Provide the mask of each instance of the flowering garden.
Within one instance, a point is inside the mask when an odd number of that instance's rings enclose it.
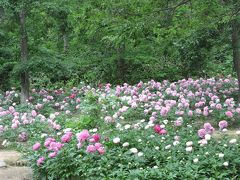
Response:
[[[235,101],[237,93],[237,80],[227,76],[227,78],[194,79],[180,80],[176,82],[165,81],[161,82],[150,81],[145,83],[141,82],[133,86],[126,84],[114,87],[110,84],[100,85],[96,88],[82,84],[71,89],[58,89],[53,91],[41,89],[32,89],[30,98],[27,104],[19,104],[19,93],[13,89],[0,95],[0,137],[4,148],[14,148],[20,151],[27,163],[34,171],[34,178],[39,179],[144,179],[194,179],[201,178],[238,179],[240,175],[240,148],[239,144],[240,128],[239,118],[240,114],[240,105]]]

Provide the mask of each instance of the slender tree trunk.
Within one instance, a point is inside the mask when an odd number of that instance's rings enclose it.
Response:
[[[238,102],[240,102],[240,24],[238,20],[234,20],[236,21],[233,21],[232,28],[232,43],[233,53],[233,57],[234,67],[237,73],[238,81],[239,90],[238,95]]]
[[[21,63],[25,63],[28,59],[28,50],[27,39],[26,22],[26,13],[24,9],[23,9],[19,12],[20,26],[20,40],[21,58]],[[29,88],[30,84],[29,79],[29,75],[27,71],[27,69],[20,74],[21,84],[21,103],[26,103],[26,102],[29,98]]]

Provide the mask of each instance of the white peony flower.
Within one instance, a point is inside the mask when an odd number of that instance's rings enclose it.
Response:
[[[187,147],[188,145],[188,147],[193,145],[193,142],[192,141],[188,141],[186,144]]]
[[[97,128],[95,128],[91,130],[93,131],[91,132],[97,132]]]
[[[126,131],[128,129],[132,126],[130,124],[126,124],[124,127]]]
[[[229,164],[228,162],[224,162],[223,165],[227,167]]]
[[[139,157],[143,156],[143,152],[139,152],[138,155]]]
[[[231,144],[235,144],[237,140],[236,139],[232,139],[228,142]]]
[[[130,151],[135,154],[139,151],[135,148],[131,148]]]
[[[179,144],[181,142],[177,141],[174,141],[173,144],[175,146]]]
[[[220,153],[218,154],[219,158],[223,158],[224,156],[224,154],[222,153]]]
[[[165,145],[165,149],[170,149],[171,147],[171,145],[167,145],[166,147]]]
[[[168,124],[168,120],[163,120],[164,125],[165,124]]]
[[[210,140],[211,139],[211,135],[210,134],[206,134],[205,136],[205,140]]]
[[[221,132],[225,132],[229,131],[225,128],[221,130],[223,131]]]
[[[187,153],[188,152],[190,152],[194,149],[191,147],[192,146],[186,148]]]
[[[194,161],[192,162],[197,163],[199,161],[198,158],[196,158],[192,160]]]
[[[73,129],[70,128],[67,128],[63,130],[64,133],[69,132]]]
[[[240,135],[240,130],[238,130],[237,132],[236,130],[236,135]]]
[[[115,144],[120,143],[120,139],[121,138],[117,137],[113,139],[113,141]]]
[[[129,146],[129,144],[130,143],[126,142],[125,143],[124,142],[122,146],[125,147]]]
[[[165,127],[165,125],[160,125],[160,126],[163,130]]]

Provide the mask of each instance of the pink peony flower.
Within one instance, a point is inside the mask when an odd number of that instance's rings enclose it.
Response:
[[[98,134],[93,134],[92,137],[93,141],[91,142],[99,142],[100,138],[100,135]]]
[[[92,153],[96,151],[96,147],[93,145],[88,145],[86,150],[88,153]]]
[[[198,130],[198,135],[200,138],[204,138],[206,134],[207,134],[205,129],[202,129]]]
[[[37,116],[37,112],[34,110],[33,109],[31,113],[32,117],[36,117]]]
[[[95,148],[98,149],[103,146],[102,145],[101,143],[100,143],[95,143]]]
[[[72,136],[72,132],[68,132],[61,137],[61,142],[64,143],[70,142]]]
[[[159,133],[160,135],[164,135],[168,133],[167,132],[165,129],[161,129]]]
[[[204,126],[204,128],[207,134],[212,134],[215,130],[210,123],[205,123]]]
[[[53,158],[56,157],[57,153],[58,152],[53,152],[48,155],[49,158]]]
[[[174,123],[175,126],[181,126],[182,125],[182,121],[180,120],[176,120]]]
[[[59,142],[51,142],[48,148],[48,150],[51,150],[57,152],[65,145],[63,144],[62,144]]]
[[[37,142],[37,143],[34,144],[32,148],[34,150],[32,151],[37,151],[41,146],[41,144]]]
[[[82,132],[76,134],[77,138],[79,142],[83,142],[84,141],[90,137],[89,131],[88,130],[85,130],[81,131]]]
[[[98,154],[104,154],[105,152],[104,148],[102,147],[101,147],[96,150],[100,153]]]
[[[45,159],[44,157],[40,157],[37,161],[37,165],[39,166],[43,164]]]
[[[157,133],[158,133],[162,130],[161,129],[160,125],[155,125],[154,127],[154,131]]]
[[[191,111],[188,111],[188,116],[191,116],[189,117],[193,116],[193,111],[189,110]]]
[[[224,120],[222,121],[220,121],[218,125],[220,129],[222,129],[227,128],[228,124],[228,122]]]
[[[233,117],[233,113],[231,111],[227,111],[226,113],[225,111],[225,115],[229,118],[232,118]]]
[[[49,146],[51,142],[55,142],[55,139],[51,138],[47,138],[44,143],[44,146],[47,147]]]
[[[212,125],[209,123],[204,123],[204,129],[207,130],[212,128]]]
[[[110,116],[106,116],[104,119],[105,122],[108,123],[114,122],[113,118]]]

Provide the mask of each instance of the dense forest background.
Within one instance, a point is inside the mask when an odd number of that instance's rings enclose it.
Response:
[[[0,0],[0,89],[6,90],[13,86],[20,88],[20,75],[24,72],[29,73],[31,86],[53,88],[76,85],[81,81],[92,84],[107,83],[119,84],[124,82],[131,83],[153,79],[160,81],[166,79],[171,81],[191,77],[201,77],[224,76],[229,74],[234,75],[233,60],[233,27],[239,23],[240,2],[236,0],[121,0],[44,0],[40,1],[28,0]],[[21,33],[21,14],[24,9],[26,37],[28,48],[27,61],[21,61],[21,49],[20,45]]]

